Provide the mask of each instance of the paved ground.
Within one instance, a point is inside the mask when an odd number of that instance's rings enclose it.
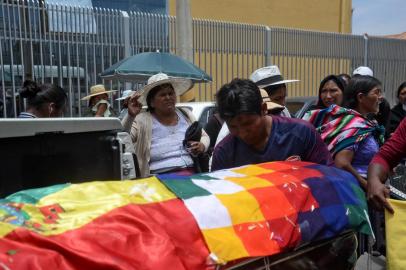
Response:
[[[355,270],[385,270],[386,268],[386,260],[384,256],[374,257],[376,256],[368,256],[365,252],[358,260],[356,265]],[[369,269],[368,266],[368,265],[370,265]]]

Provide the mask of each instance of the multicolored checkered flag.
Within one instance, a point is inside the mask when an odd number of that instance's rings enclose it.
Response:
[[[363,192],[352,175],[336,168],[302,162],[273,162],[257,165],[250,165],[228,170],[223,170],[210,173],[187,176],[168,174],[159,176],[160,180],[182,200],[195,218],[214,259],[221,263],[245,257],[272,255],[311,241],[328,238],[336,235],[345,230],[353,228],[366,233],[370,233],[365,197]]]

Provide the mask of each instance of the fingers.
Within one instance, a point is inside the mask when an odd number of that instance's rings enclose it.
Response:
[[[390,192],[388,188],[384,186],[383,185],[380,189],[373,191],[369,192],[368,195],[368,199],[376,210],[382,211],[386,209],[391,213],[393,214],[395,212],[387,199],[389,196]]]
[[[390,197],[390,190],[389,188],[385,186],[384,193],[383,191],[382,203],[385,209],[387,209],[392,215],[394,212],[394,210],[387,199],[388,198]]]
[[[201,144],[200,142],[190,141],[188,143],[188,147],[187,149],[189,153],[195,154],[195,155],[200,153],[202,152],[201,148]]]
[[[190,148],[193,149],[198,149],[199,145],[199,143],[197,142],[191,142],[190,144]]]
[[[141,105],[141,103],[137,100],[139,99],[141,95],[139,93],[135,93],[131,95],[128,101],[129,104],[135,105],[139,106],[137,105]]]
[[[386,209],[392,214],[394,214],[394,210],[388,201],[385,199],[383,205],[385,208]]]
[[[195,154],[198,152],[199,148],[198,144],[197,143],[193,143],[191,144],[190,144],[189,148],[188,148],[190,152],[194,153]]]
[[[135,98],[135,97],[139,98],[141,96],[139,92],[134,92],[131,96],[131,98]]]
[[[202,143],[198,142],[190,142],[190,144],[189,144],[191,149],[200,149],[200,144]]]
[[[134,93],[136,94],[133,94],[130,98],[128,103],[135,107],[142,107],[142,104],[137,100],[141,97],[140,96],[138,93]]]
[[[137,117],[135,116],[138,115],[142,109],[142,105],[138,100],[138,98],[141,96],[137,94],[133,94],[133,96],[131,96],[127,106],[128,110],[128,114],[133,117]]]

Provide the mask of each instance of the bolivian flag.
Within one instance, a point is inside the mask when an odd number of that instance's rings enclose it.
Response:
[[[241,258],[276,254],[312,241],[332,237],[348,229],[369,233],[365,198],[355,179],[348,173],[334,168],[299,162],[273,162],[258,165],[251,165],[233,169],[189,176],[173,174],[133,181],[96,182],[61,185],[19,192],[0,201],[0,269],[213,269],[213,263],[222,263]]]

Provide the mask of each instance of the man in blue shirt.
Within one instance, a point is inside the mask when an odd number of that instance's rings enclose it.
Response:
[[[259,89],[251,80],[235,79],[229,83],[223,85],[217,94],[217,105],[220,116],[227,124],[231,133],[217,145],[214,151],[212,165],[212,171],[240,166],[248,164],[253,164],[271,161],[294,160],[298,160],[312,162],[325,165],[334,165],[331,156],[326,146],[312,125],[305,121],[297,119],[267,115],[267,109],[266,105],[262,100]]]

